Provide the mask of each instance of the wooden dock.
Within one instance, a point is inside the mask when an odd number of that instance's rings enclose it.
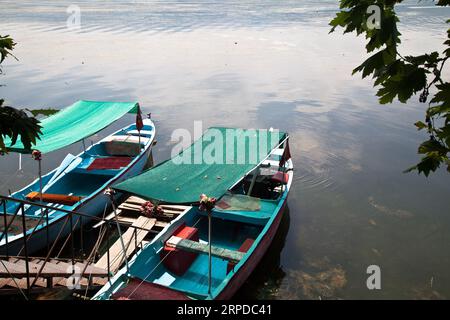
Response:
[[[27,276],[29,276],[29,284],[35,283],[32,289],[37,288],[48,288],[65,287],[76,284],[69,282],[74,279],[79,280],[80,287],[83,288],[103,285],[107,282],[108,274],[106,270],[95,266],[89,265],[86,267],[87,262],[77,261],[73,267],[71,259],[51,259],[45,263],[45,259],[41,258],[35,258],[29,257],[28,264],[28,274],[26,267],[26,260],[21,257],[0,257],[0,290],[7,289],[28,289]],[[84,275],[78,274],[82,272],[85,268]],[[36,281],[33,280],[38,277]]]
[[[0,294],[9,294],[21,290],[26,290],[34,292],[45,290],[52,288],[75,287],[82,289],[92,289],[106,284],[110,277],[116,273],[125,263],[125,259],[129,259],[141,248],[150,241],[175,219],[190,210],[191,206],[169,205],[160,205],[163,210],[162,214],[151,218],[143,216],[140,210],[145,200],[132,195],[118,207],[115,213],[113,212],[93,227],[109,224],[109,229],[114,228],[116,218],[118,223],[127,229],[122,231],[122,238],[115,241],[100,258],[95,264],[92,260],[87,261],[66,259],[31,257],[12,257],[0,256]]]

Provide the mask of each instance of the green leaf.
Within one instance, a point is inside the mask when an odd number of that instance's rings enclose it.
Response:
[[[50,109],[42,109],[26,110],[28,111],[35,117],[42,115],[47,117],[51,115],[55,114],[61,110],[54,109],[48,108]]]
[[[419,129],[417,130],[421,130],[427,128],[428,126],[424,123],[420,121],[416,122],[414,125]]]
[[[434,153],[437,155],[443,155],[447,153],[448,149],[441,143],[436,140],[430,140],[424,142],[419,146],[418,153],[421,154],[429,154]]]
[[[42,134],[40,125],[38,120],[33,117],[29,117],[25,111],[14,108],[7,106],[3,106],[4,101],[0,99],[0,136],[9,136],[11,140],[11,145],[14,145],[19,137],[21,141],[25,148],[30,149],[32,145],[36,143],[36,139],[38,139],[40,134]]]
[[[433,156],[425,156],[417,165],[417,169],[419,173],[423,173],[427,178],[429,176],[430,172],[434,172],[439,168],[440,164],[440,160],[437,158]]]

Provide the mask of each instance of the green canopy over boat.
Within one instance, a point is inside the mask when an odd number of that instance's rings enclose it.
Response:
[[[48,153],[70,145],[96,133],[100,131],[127,113],[136,113],[140,105],[136,102],[111,102],[89,101],[79,101],[65,108],[57,113],[42,120],[40,124],[42,126],[40,140],[36,140],[36,145],[32,146],[32,149],[26,149],[20,141],[20,135],[15,144],[11,147],[11,139],[5,138],[5,144],[9,151],[21,153],[31,153],[32,150],[38,150],[42,153]]]
[[[130,193],[148,199],[163,202],[185,204],[198,202],[201,194],[218,198],[225,194],[227,190],[259,164],[282,142],[287,138],[287,134],[276,130],[260,130],[213,127],[208,129],[201,138],[173,158],[162,163],[137,176],[116,185],[112,187],[120,191]]]

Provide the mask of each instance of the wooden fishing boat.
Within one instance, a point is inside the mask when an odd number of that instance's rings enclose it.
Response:
[[[60,209],[80,212],[90,216],[97,216],[104,212],[110,204],[110,198],[103,193],[110,185],[122,181],[139,173],[144,169],[150,155],[156,132],[153,120],[140,118],[139,104],[135,103],[126,103],[79,101],[73,105],[42,121],[43,127],[42,141],[35,146],[43,153],[49,152],[81,140],[99,131],[127,113],[138,113],[138,121],[119,130],[87,148],[76,156],[69,154],[56,169],[36,180],[21,190],[10,195],[0,208],[0,254],[15,255],[23,254],[25,235],[28,255],[53,243],[58,237],[62,238],[70,232],[91,221],[85,216],[75,216],[68,218],[68,213]],[[16,147],[9,150],[27,153],[31,151]],[[30,204],[22,205],[13,199],[27,200]],[[43,210],[38,204],[50,206],[55,210]],[[27,231],[23,232],[23,222]]]
[[[257,163],[246,161],[240,164],[221,163],[217,164],[179,164],[178,159],[195,150],[204,150],[213,143],[211,131],[238,130],[236,129],[214,128],[207,131],[201,139],[176,157],[113,187],[122,192],[127,192],[162,203],[187,203],[196,204],[190,210],[176,218],[167,228],[135,255],[126,268],[121,269],[95,296],[95,300],[112,299],[124,300],[169,299],[180,300],[189,299],[202,300],[231,298],[256,267],[271,243],[278,228],[287,204],[287,200],[293,177],[293,166],[289,151],[288,135],[284,133],[268,134],[268,143],[263,147],[259,146]],[[200,192],[219,199],[211,210],[203,211],[204,205],[198,206]],[[240,130],[237,134],[237,139],[250,136],[262,137],[263,130]],[[239,151],[247,156],[255,153],[251,146]],[[142,188],[145,183],[148,187]]]

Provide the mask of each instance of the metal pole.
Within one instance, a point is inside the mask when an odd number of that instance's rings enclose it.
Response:
[[[29,266],[29,260],[27,246],[26,227],[25,214],[24,210],[24,206],[25,205],[21,204],[22,214],[22,223],[24,243],[24,247],[25,257],[26,261],[25,262],[26,272],[27,292],[29,296],[30,290],[30,285]]]
[[[126,249],[125,245],[123,241],[122,234],[119,223],[116,211],[116,208],[113,200],[113,196],[111,196],[111,201],[114,215],[118,231],[122,249],[123,251],[123,255],[126,265],[127,271],[129,271],[129,268],[127,256]]]
[[[74,269],[75,264],[74,247],[74,236],[73,231],[74,233],[73,226],[73,215],[74,214],[70,213],[70,225],[71,231],[70,235],[71,239],[71,251],[72,269],[74,273],[75,271],[75,267]]]
[[[110,243],[109,239],[110,235],[110,226],[109,221],[105,224],[107,224],[107,265],[108,281],[110,280]]]
[[[78,220],[80,221],[80,242],[81,252],[83,256],[83,258],[85,257],[84,248],[84,240],[83,231],[84,233],[83,226],[83,218],[81,215]]]
[[[46,238],[47,250],[47,254],[49,250],[49,221],[48,210],[46,207],[45,211],[46,217]]]
[[[43,197],[42,193],[43,189],[42,182],[42,176],[41,163],[41,159],[39,159],[38,162],[39,179],[40,193],[40,202],[42,205],[43,201]]]
[[[135,245],[135,250],[137,250],[137,244],[138,246],[137,239],[137,230],[135,227],[134,231]]]
[[[9,254],[8,235],[8,230],[6,229],[10,229],[8,227],[6,209],[6,200],[3,199],[2,202],[3,202],[3,206],[4,224],[4,231],[3,231],[5,235],[6,253],[7,258],[9,258]],[[15,219],[14,215],[12,218],[13,219]]]
[[[212,262],[211,245],[212,247],[211,240],[211,234],[212,230],[211,217],[212,213],[211,210],[208,210],[208,233],[209,253],[209,268],[208,287],[208,293],[210,297],[211,295],[211,291],[212,273]]]

